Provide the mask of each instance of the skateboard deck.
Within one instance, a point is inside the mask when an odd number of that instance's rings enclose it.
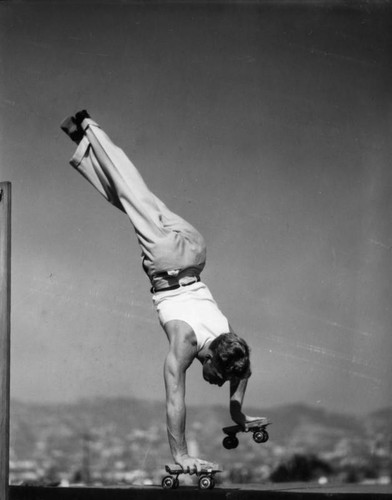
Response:
[[[269,420],[265,418],[246,423],[244,428],[237,424],[225,427],[221,430],[227,435],[223,440],[223,446],[227,449],[233,449],[237,447],[239,443],[238,439],[236,436],[237,433],[242,432],[253,432],[253,438],[256,443],[264,443],[268,441],[269,437],[266,427],[272,423]]]
[[[271,424],[272,423],[265,418],[262,418],[246,424],[244,429],[239,425],[237,424],[225,427],[222,429],[224,433],[228,434],[232,434],[240,432],[247,432],[261,428],[265,428],[267,426]]]
[[[165,464],[165,469],[168,473],[173,474],[185,474],[188,472],[184,472],[181,466],[177,464],[167,464],[166,466]],[[220,472],[222,471],[218,464],[213,464],[215,465],[214,467],[202,468],[200,473],[198,474],[210,474]]]
[[[223,471],[218,464],[214,464],[214,467],[201,468],[201,472],[195,473],[198,477],[198,485],[199,489],[213,489],[215,486],[215,481],[214,477],[216,473]],[[181,466],[177,464],[165,464],[165,469],[170,475],[164,477],[162,481],[162,487],[165,489],[174,489],[179,487],[179,481],[178,476],[181,474],[189,474],[188,472],[184,472]]]

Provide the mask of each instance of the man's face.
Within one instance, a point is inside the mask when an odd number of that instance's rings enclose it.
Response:
[[[213,359],[208,359],[203,366],[203,376],[204,380],[205,380],[211,384],[216,385],[220,387],[227,381],[227,377],[217,368],[213,362]]]

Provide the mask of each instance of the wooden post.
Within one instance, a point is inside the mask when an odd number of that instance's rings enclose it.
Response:
[[[10,323],[11,301],[11,183],[7,182],[1,182],[0,185],[0,498],[3,500],[8,500],[9,484],[9,429],[10,407]]]

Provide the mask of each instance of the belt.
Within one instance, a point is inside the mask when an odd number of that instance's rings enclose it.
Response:
[[[166,291],[175,290],[179,288],[188,286],[192,284],[196,283],[200,281],[200,277],[198,276],[193,279],[195,280],[188,283],[182,284],[178,283],[165,288],[160,289],[156,289],[153,287],[150,289],[151,293],[161,292]]]

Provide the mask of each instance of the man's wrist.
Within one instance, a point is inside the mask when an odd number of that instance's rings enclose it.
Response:
[[[240,425],[244,425],[246,421],[246,416],[241,410],[237,409],[232,411],[231,410],[230,414],[233,421]]]
[[[238,405],[231,405],[230,408],[230,414],[232,418],[237,417],[242,418],[240,417],[244,416],[244,415],[240,406]]]

